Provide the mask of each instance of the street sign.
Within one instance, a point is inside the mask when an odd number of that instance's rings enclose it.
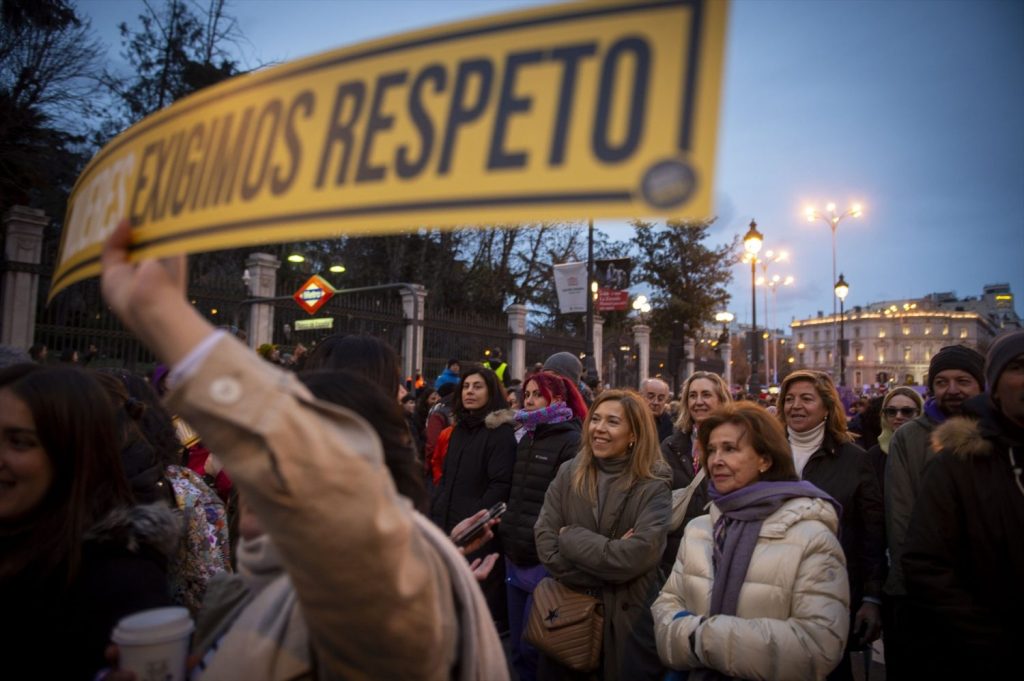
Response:
[[[328,329],[333,328],[334,318],[332,317],[325,318],[318,318],[302,320],[296,320],[294,323],[294,329],[297,331],[324,329]]]
[[[313,275],[294,293],[293,297],[302,309],[309,314],[314,314],[335,294],[335,290],[331,284],[318,275]]]
[[[199,91],[143,119],[102,148],[81,174],[70,197],[50,297],[72,283],[99,274],[101,246],[122,218],[133,222],[131,260],[279,242],[398,233],[408,229],[523,224],[591,218],[622,219],[651,216],[702,219],[713,216],[714,170],[728,3],[724,0],[595,0],[539,7],[412,32],[314,56],[240,76]]]
[[[600,312],[605,311],[623,311],[629,308],[629,290],[615,290],[602,288],[598,290],[598,298],[596,306],[596,310]]]

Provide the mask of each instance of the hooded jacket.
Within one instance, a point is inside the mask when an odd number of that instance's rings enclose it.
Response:
[[[87,531],[83,543],[81,563],[76,577],[70,585],[65,585],[63,573],[39,574],[30,568],[15,577],[0,584],[0,597],[5,615],[0,620],[0,640],[6,652],[2,677],[11,679],[38,678],[41,673],[48,678],[91,680],[99,669],[107,666],[104,655],[112,630],[120,618],[145,609],[172,605],[167,576],[167,563],[178,547],[181,526],[179,516],[164,503],[114,509]]]
[[[480,510],[490,508],[500,501],[508,501],[517,446],[512,425],[514,412],[509,409],[489,413],[485,418],[465,419],[455,425],[448,445],[440,486],[436,488],[431,509],[431,519],[448,534],[456,524]]]
[[[712,564],[713,540],[712,529],[721,512],[712,504],[710,515],[702,515],[688,524],[673,571],[652,607],[658,653],[664,663],[674,669],[710,668],[733,678],[801,681],[825,678],[842,658],[849,627],[849,594],[844,554],[836,535],[840,522],[832,505],[820,499],[798,498],[790,500],[764,520],[740,594],[736,616],[719,615],[700,621],[709,614],[714,571]],[[695,615],[677,617],[681,611]],[[693,648],[690,636],[695,631]]]
[[[1019,645],[1024,639],[1024,491],[1019,468],[1024,460],[1024,430],[1005,419],[982,394],[965,403],[964,412],[979,418],[953,418],[934,431],[933,446],[940,450],[925,469],[920,494],[907,531],[902,564],[911,605],[920,614],[917,632],[932,650],[942,650],[940,674],[966,678],[994,678],[1017,666]],[[1015,473],[1011,453],[1019,470]]]

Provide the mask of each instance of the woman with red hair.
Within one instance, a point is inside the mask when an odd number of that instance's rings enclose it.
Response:
[[[518,445],[508,509],[502,520],[502,540],[506,555],[506,574],[512,662],[521,681],[529,681],[537,677],[537,651],[521,639],[532,604],[532,593],[538,582],[548,574],[538,558],[534,538],[534,525],[543,505],[546,491],[562,463],[574,457],[579,449],[582,423],[587,415],[586,405],[578,390],[570,380],[552,372],[544,371],[531,375],[523,390],[523,408],[514,414],[524,433]]]

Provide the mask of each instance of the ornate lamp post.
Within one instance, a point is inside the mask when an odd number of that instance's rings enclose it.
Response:
[[[733,313],[726,311],[716,313],[715,318],[716,321],[722,323],[722,332],[719,338],[719,345],[722,349],[722,357],[724,366],[723,377],[725,381],[730,387],[730,392],[732,387],[731,345],[729,325],[734,319]]]
[[[805,214],[808,222],[823,221],[830,227],[832,238],[832,281],[836,281],[836,233],[839,223],[848,217],[860,218],[863,214],[862,204],[855,203],[847,210],[840,214],[836,212],[836,205],[833,201],[826,205],[826,211],[822,213],[812,206],[806,207]],[[833,338],[836,338],[836,306],[835,299],[833,299]]]
[[[757,255],[760,251],[764,240],[763,236],[757,229],[757,222],[752,219],[748,231],[744,237],[744,247],[751,265],[752,317],[751,369],[749,383],[749,391],[756,396],[760,393],[760,387],[758,373],[759,350],[760,340],[757,333],[756,300],[756,275]]]
[[[844,311],[844,302],[849,290],[849,286],[841,273],[835,284],[834,288],[836,296],[839,300],[840,310],[839,339],[838,343],[839,347],[839,358],[840,362],[839,381],[839,386],[845,386],[845,359],[844,324],[845,320]]]

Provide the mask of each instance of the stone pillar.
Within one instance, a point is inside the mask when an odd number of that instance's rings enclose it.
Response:
[[[266,253],[251,253],[244,264],[250,276],[249,291],[251,298],[272,298],[276,296],[276,277],[281,261],[273,255]],[[254,349],[263,344],[273,342],[274,320],[274,306],[272,302],[251,304],[247,334],[249,347]]]
[[[508,358],[508,370],[513,379],[523,380],[525,375],[526,330],[527,322],[527,306],[518,303],[509,306],[506,310],[508,317],[508,323],[511,334],[511,348]]]
[[[401,288],[401,297],[405,325],[401,351],[403,377],[414,377],[416,369],[423,370],[424,327],[426,290],[422,285],[413,284],[408,288]]]
[[[723,377],[726,383],[730,386],[730,391],[732,384],[732,347],[731,340],[727,339],[725,343],[720,344],[721,350],[721,355],[724,365],[724,370]]]
[[[603,317],[595,314],[593,318],[593,322],[594,330],[593,334],[594,340],[594,358],[598,373],[601,374],[603,365]],[[599,375],[598,378],[600,379],[603,377]]]
[[[685,369],[687,378],[693,374],[695,370],[695,341],[691,338],[684,340],[683,346],[686,359]]]
[[[644,324],[634,324],[633,329],[634,341],[638,348],[638,379],[636,387],[638,390],[643,383],[650,375],[649,371],[650,357],[650,327]]]
[[[3,273],[2,288],[2,315],[0,319],[0,344],[26,350],[34,343],[39,286],[39,273],[28,268],[18,269],[17,264],[39,265],[41,261],[43,232],[50,220],[43,211],[22,206],[13,206],[4,217],[3,226],[5,234],[5,256],[9,266]]]

